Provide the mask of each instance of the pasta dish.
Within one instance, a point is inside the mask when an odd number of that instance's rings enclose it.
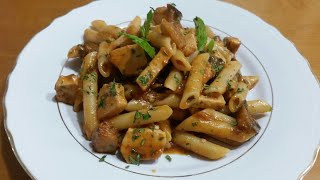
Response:
[[[247,94],[260,81],[257,75],[249,76],[241,74],[241,64],[237,59],[235,55],[242,42],[236,37],[226,37],[222,39],[209,28],[200,17],[193,18],[195,27],[183,27],[181,23],[182,14],[176,7],[174,3],[148,11],[144,23],[138,15],[124,28],[108,24],[102,20],[93,20],[91,26],[84,31],[84,42],[71,48],[68,53],[68,58],[83,62],[79,74],[61,75],[58,79],[55,86],[57,101],[72,105],[75,112],[83,112],[84,116],[83,127],[84,136],[91,141],[94,152],[109,154],[115,154],[118,150],[127,163],[139,165],[141,161],[158,159],[165,151],[173,146],[177,146],[209,159],[216,160],[224,157],[230,151],[229,146],[239,146],[248,141],[259,133],[260,127],[258,123],[254,118],[256,114],[264,113],[272,110],[271,106],[263,100],[246,100]],[[171,157],[167,154],[166,159],[171,162]]]

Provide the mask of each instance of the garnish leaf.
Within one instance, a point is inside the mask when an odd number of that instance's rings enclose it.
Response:
[[[152,117],[151,116],[148,111],[147,113],[142,115],[143,120],[147,120]]]
[[[196,32],[197,46],[199,51],[203,51],[206,44],[207,40],[206,28],[204,23],[202,19],[198,17],[194,18],[193,20],[195,24]]]
[[[102,156],[99,160],[99,162],[104,162],[106,157],[106,155]]]
[[[151,23],[153,19],[154,14],[152,8],[147,14],[147,18],[144,23],[143,26],[140,27],[141,32],[142,36],[142,38],[145,38],[145,40],[148,34],[150,29]]]
[[[135,43],[145,50],[150,57],[153,58],[155,55],[155,51],[154,47],[151,46],[146,39],[140,38],[134,35],[128,34],[123,32],[119,34],[127,36],[130,39]]]
[[[211,39],[208,45],[207,50],[208,52],[212,52],[213,48],[215,44],[215,41],[212,39]]]
[[[114,79],[109,90],[110,95],[112,96],[116,96],[116,86],[115,79]]]
[[[172,160],[172,158],[168,155],[166,155],[165,157],[170,163]]]

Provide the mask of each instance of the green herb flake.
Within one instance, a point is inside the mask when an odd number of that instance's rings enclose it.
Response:
[[[204,75],[205,74],[205,70],[203,69],[200,70],[201,75]]]
[[[105,108],[105,99],[101,98],[98,104],[98,108]]]
[[[150,57],[153,58],[155,55],[155,48],[150,45],[149,43],[146,39],[140,38],[134,35],[129,34],[122,32],[121,31],[120,35],[124,35],[145,50]]]
[[[214,51],[213,50],[214,44],[215,46],[215,41],[212,39],[211,39],[207,47],[207,51],[210,52]]]
[[[140,145],[141,146],[143,146],[145,143],[146,139],[142,139]]]
[[[142,155],[138,154],[137,153],[136,158],[134,158],[131,156],[129,156],[129,163],[136,165],[138,165],[139,167],[140,163],[140,156]]]
[[[244,91],[244,88],[238,88],[237,91],[237,93],[240,93]]]
[[[147,120],[152,117],[151,116],[148,111],[147,113],[142,115],[143,120]]]
[[[137,140],[140,136],[140,135],[133,134],[132,137],[132,141],[133,141]]]
[[[227,89],[229,90],[233,89],[231,87],[231,81],[229,80],[226,81],[227,85]]]
[[[145,129],[143,128],[137,128],[133,130],[133,133],[137,133],[137,132],[141,133],[145,131]]]
[[[168,155],[166,155],[165,157],[170,163],[172,160],[172,158]]]
[[[124,168],[127,169],[131,166],[128,165]]]
[[[238,124],[239,123],[235,120],[236,121],[232,121],[231,124],[233,126],[237,126]]]
[[[170,3],[170,5],[176,7],[176,4],[174,3]]]
[[[146,39],[150,29],[151,23],[153,19],[154,14],[152,8],[147,14],[147,18],[144,23],[143,26],[140,27],[141,35],[142,33],[142,38],[145,38]]]
[[[149,80],[149,75],[147,74],[143,76],[140,76],[138,79],[143,86],[146,86],[148,83],[150,79]]]
[[[215,71],[216,74],[220,72],[224,67],[223,65],[218,65],[212,64],[211,68]]]
[[[198,17],[194,18],[193,20],[195,24],[196,32],[197,46],[199,51],[203,51],[207,41],[206,27],[202,19]]]
[[[206,89],[210,89],[210,85],[204,84],[203,88]]]
[[[138,111],[137,110],[134,116],[134,120],[133,122],[134,124],[136,120],[141,118],[142,117],[142,113]]]
[[[193,122],[192,125],[194,127],[198,125],[198,122]]]
[[[103,155],[99,160],[99,162],[104,162],[106,157],[106,155]]]
[[[116,96],[116,84],[115,79],[114,79],[109,90],[109,94],[112,96]]]
[[[181,84],[180,83],[180,79],[178,77],[176,72],[174,75],[174,79],[177,85]]]

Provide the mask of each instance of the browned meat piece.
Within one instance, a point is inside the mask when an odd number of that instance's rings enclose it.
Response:
[[[161,24],[162,19],[166,19],[169,22],[176,22],[180,23],[180,21],[182,17],[182,13],[176,8],[170,4],[167,4],[167,7],[160,7],[156,8],[155,12],[154,13],[154,18],[153,18],[155,25]]]
[[[260,128],[260,126],[259,125],[248,111],[248,106],[246,101],[244,101],[242,106],[238,112],[237,113],[237,127],[241,130],[249,133],[256,134],[259,132]]]
[[[186,45],[186,41],[184,35],[183,35],[181,27],[180,27],[175,23],[171,23],[166,20],[167,19],[162,19],[161,25],[160,25],[162,33],[165,35],[169,36],[176,45],[178,49],[182,50]]]
[[[119,145],[118,144],[119,133],[117,129],[113,128],[111,124],[107,121],[103,121],[105,122],[100,123],[97,129],[96,128],[92,135],[92,143],[93,147],[96,152],[105,153],[109,153],[114,154],[116,151]]]
[[[79,44],[74,46],[69,50],[68,54],[68,58],[83,58],[89,53],[93,51],[97,51],[98,49],[98,44],[91,42],[86,42],[83,44]]]
[[[116,66],[120,71],[123,74],[127,76],[135,76],[140,74],[147,65],[147,59],[144,51],[141,47],[136,44],[132,45],[128,45],[111,51],[110,56],[110,62]]]
[[[152,130],[148,128],[129,128],[122,142],[120,149],[122,155],[126,161],[126,162],[130,163],[137,164],[142,160],[154,160],[160,157],[163,152],[165,146],[167,141],[166,140],[166,136],[165,132],[156,129]]]
[[[232,37],[225,37],[224,40],[225,45],[227,48],[228,49],[234,54],[236,53],[241,44],[241,42],[238,38]]]
[[[79,77],[73,74],[66,76],[60,76],[55,85],[56,95],[56,97],[57,101],[66,103],[67,104],[73,105],[76,97],[76,93],[78,89]]]
[[[109,118],[114,116],[118,114],[124,110],[127,105],[127,101],[124,94],[124,87],[120,84],[114,82],[110,82],[112,83],[102,85],[104,86],[99,91],[98,103],[97,116],[100,121],[104,118]]]

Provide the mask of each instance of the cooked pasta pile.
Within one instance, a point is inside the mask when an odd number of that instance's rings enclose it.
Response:
[[[174,144],[207,158],[214,160],[224,157],[230,150],[220,144],[238,146],[248,141],[259,132],[260,127],[253,117],[256,114],[271,111],[271,106],[263,100],[246,101],[247,94],[258,82],[259,76],[243,76],[240,71],[242,64],[236,59],[235,54],[242,43],[236,37],[226,37],[222,40],[198,17],[194,18],[195,27],[183,27],[180,22],[182,15],[173,3],[166,6],[150,10],[143,24],[140,17],[135,17],[126,28],[110,25],[101,20],[94,20],[90,27],[84,31],[84,42],[69,49],[68,58],[83,62],[78,75],[60,76],[55,87],[57,101],[73,105],[75,112],[83,111],[84,115],[83,130],[85,137],[92,142],[93,148],[96,152],[113,154],[119,149],[126,162],[139,165],[142,160],[154,160],[160,157],[164,151]],[[218,144],[213,143],[212,138],[222,142]]]

